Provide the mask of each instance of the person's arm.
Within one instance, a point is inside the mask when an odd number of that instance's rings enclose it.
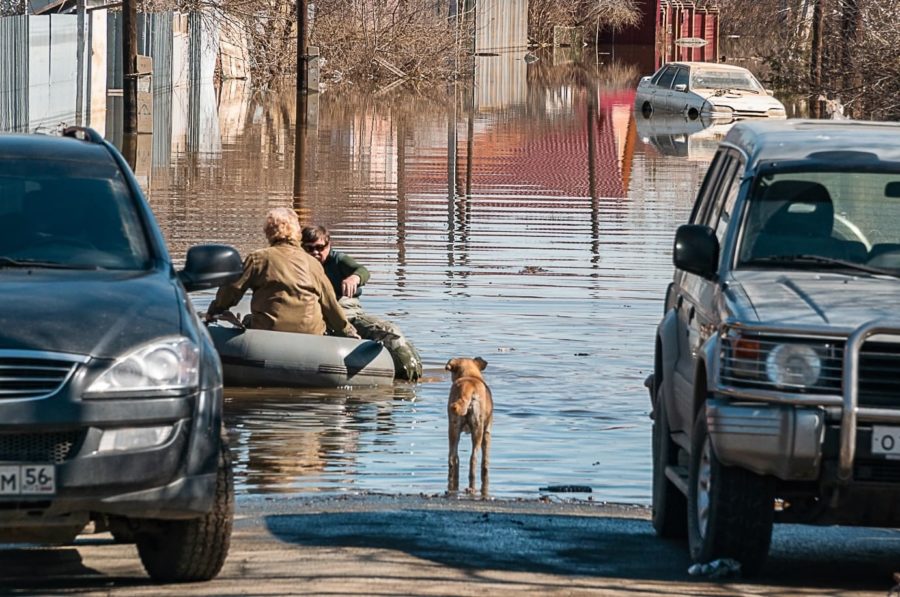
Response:
[[[257,260],[254,254],[250,254],[244,261],[242,274],[240,278],[231,284],[219,287],[215,298],[209,306],[206,313],[207,322],[215,316],[224,312],[239,302],[246,291],[250,287],[258,268]]]
[[[312,272],[318,287],[320,296],[319,301],[326,324],[329,330],[335,331],[344,336],[359,339],[360,337],[356,329],[347,319],[345,314],[336,297],[331,283],[325,274],[323,268],[313,268]]]
[[[338,256],[338,266],[341,273],[342,285],[342,292],[343,296],[352,297],[356,296],[358,288],[366,284],[370,278],[370,274],[368,270],[349,255],[342,253]]]

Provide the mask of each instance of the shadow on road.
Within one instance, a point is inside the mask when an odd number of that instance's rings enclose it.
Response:
[[[648,521],[624,518],[485,512],[450,512],[423,508],[386,511],[267,516],[266,525],[272,534],[283,541],[302,546],[352,547],[397,550],[435,563],[456,568],[585,576],[651,581],[708,582],[686,574],[690,562],[685,544],[657,539]],[[893,584],[891,572],[900,569],[900,532],[887,529],[823,528],[792,526],[776,527],[771,556],[762,574],[756,579],[728,579],[742,585],[777,585],[789,593],[792,586],[815,590],[815,595],[839,594],[847,590],[872,590],[884,595]],[[766,594],[786,594],[777,590]]]

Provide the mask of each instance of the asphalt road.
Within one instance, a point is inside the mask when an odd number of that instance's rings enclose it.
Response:
[[[893,584],[892,572],[900,569],[900,530],[777,526],[771,555],[762,576],[751,580],[737,578],[714,580],[687,575],[689,563],[685,547],[655,538],[647,509],[639,506],[529,502],[504,502],[430,497],[353,496],[345,498],[283,499],[240,504],[230,555],[221,574],[212,582],[182,585],[154,585],[144,574],[133,546],[116,544],[108,534],[84,535],[73,548],[0,548],[0,593],[9,594],[148,595],[506,595],[518,594],[603,595],[886,595]]]

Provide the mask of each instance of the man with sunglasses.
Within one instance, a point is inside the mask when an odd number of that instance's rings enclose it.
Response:
[[[323,226],[308,226],[302,229],[301,244],[304,250],[315,258],[323,265],[326,275],[331,282],[336,296],[340,299],[345,311],[361,310],[359,304],[347,299],[358,299],[361,293],[361,288],[369,279],[370,275],[367,269],[350,256],[344,253],[332,250],[330,232]]]
[[[422,373],[422,365],[421,358],[415,348],[404,336],[395,324],[363,311],[359,298],[362,286],[368,282],[370,275],[368,270],[349,255],[332,249],[330,233],[325,227],[320,225],[303,227],[301,238],[301,245],[305,251],[317,259],[321,264],[347,317],[362,338],[381,342],[387,347],[394,361],[396,377],[412,381],[418,380]]]

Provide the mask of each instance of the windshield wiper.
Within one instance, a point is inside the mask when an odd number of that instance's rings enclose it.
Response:
[[[15,259],[5,256],[0,256],[0,268],[27,268],[62,269],[93,270],[99,269],[96,265],[73,264],[68,264],[59,262],[22,259]]]
[[[797,264],[802,265],[819,264],[834,265],[857,271],[873,274],[886,275],[894,277],[900,277],[900,271],[880,268],[866,265],[847,260],[809,254],[799,254],[795,255],[781,255],[755,258],[742,262],[743,265],[778,264]]]

